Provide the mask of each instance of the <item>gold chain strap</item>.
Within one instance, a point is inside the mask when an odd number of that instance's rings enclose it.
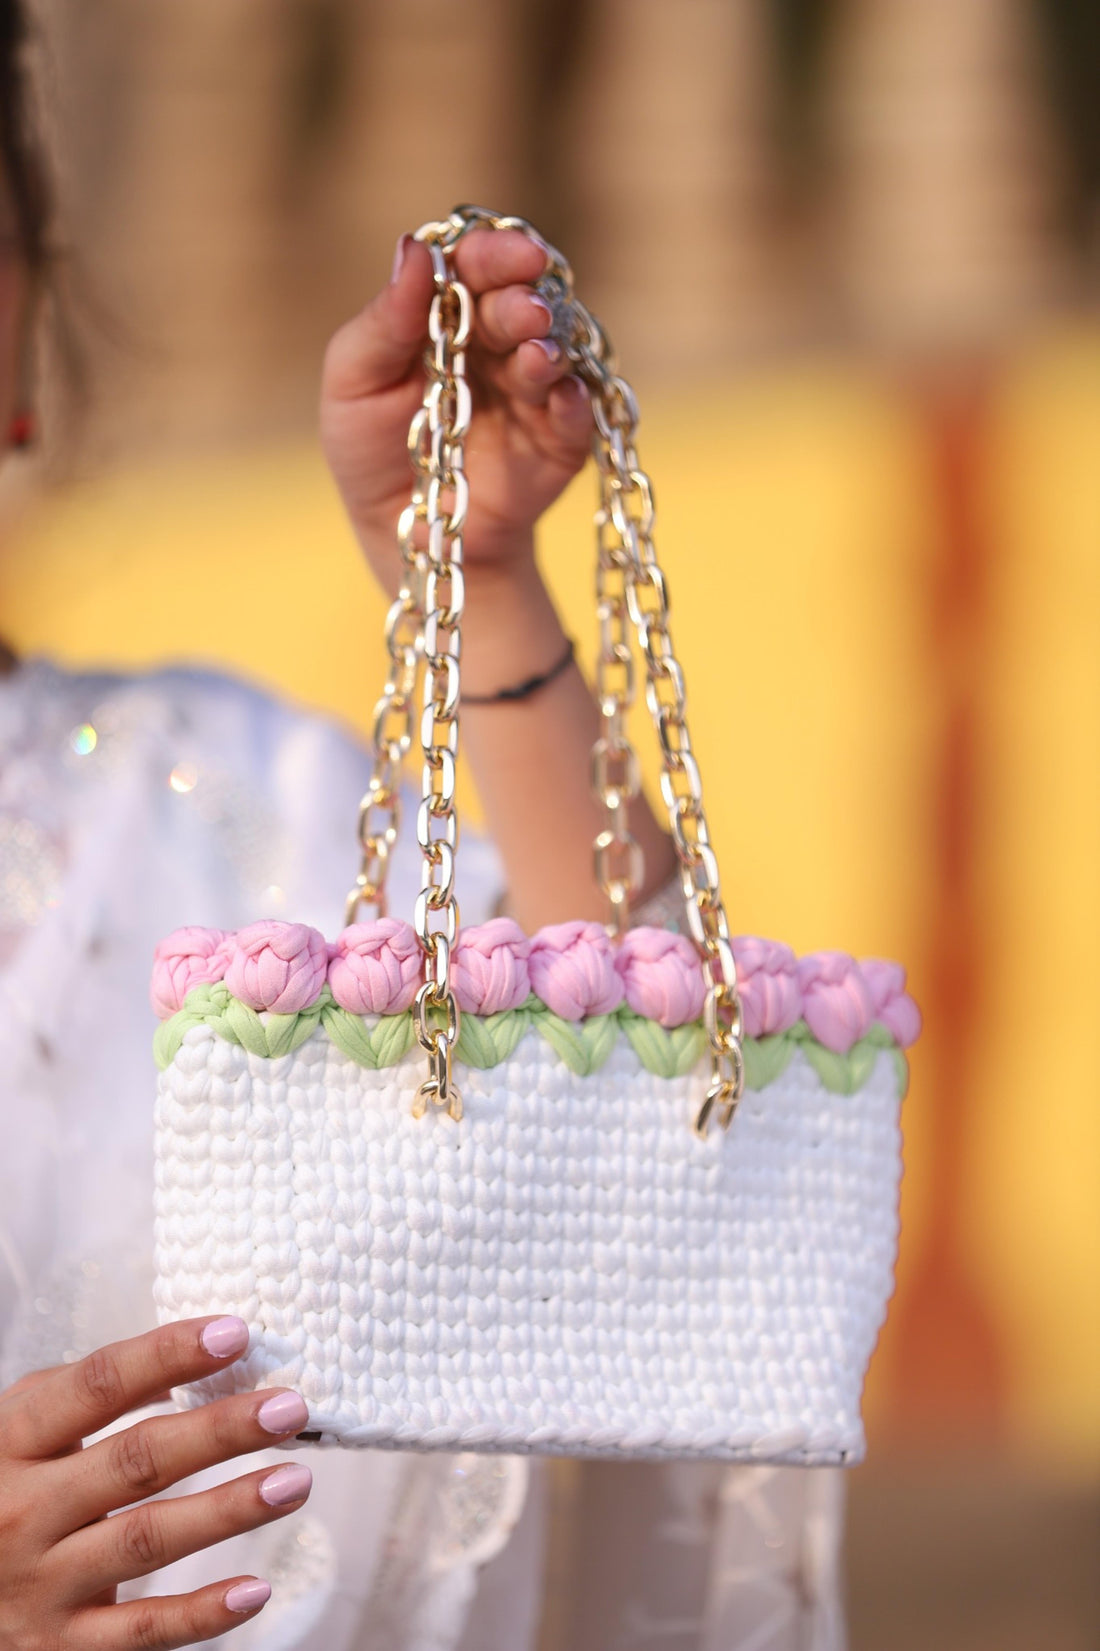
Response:
[[[379,917],[387,915],[386,886],[390,858],[399,834],[401,814],[401,781],[404,762],[412,745],[414,709],[420,661],[423,623],[422,596],[425,557],[414,548],[414,533],[417,522],[425,518],[426,502],[419,471],[412,500],[402,513],[398,527],[398,540],[403,562],[402,586],[388,613],[385,631],[390,671],[373,715],[373,767],[367,791],[359,805],[358,832],[361,850],[360,871],[346,901],[345,927],[357,921],[362,905],[373,905]]]
[[[596,514],[596,589],[599,636],[595,685],[602,727],[591,753],[591,781],[596,796],[605,808],[606,824],[594,842],[595,875],[609,902],[610,926],[619,940],[628,928],[631,899],[644,882],[643,852],[628,828],[628,806],[640,793],[640,771],[637,755],[626,732],[626,715],[635,699],[635,672],[630,630],[629,595],[631,572],[629,553],[618,534],[612,514],[613,479],[600,442],[596,444],[600,483],[600,504]]]
[[[450,949],[457,935],[455,767],[458,745],[460,627],[463,603],[462,532],[469,504],[463,449],[472,411],[464,358],[473,320],[470,293],[454,276],[453,248],[474,227],[519,230],[547,248],[547,269],[537,285],[555,315],[554,333],[589,389],[597,432],[596,589],[600,639],[596,686],[602,729],[592,753],[592,782],[607,819],[595,842],[596,873],[610,903],[612,929],[619,935],[626,929],[630,898],[642,882],[641,852],[627,825],[628,805],[639,793],[639,767],[624,722],[636,691],[630,625],[646,661],[646,699],[662,752],[661,789],[679,862],[689,929],[702,954],[706,989],[704,1018],[711,1058],[711,1080],[694,1128],[704,1136],[713,1115],[727,1128],[743,1091],[742,1016],[733,952],[687,719],[684,677],[670,640],[668,588],[652,543],[655,515],[651,480],[639,464],[635,444],[639,413],[633,390],[617,372],[613,352],[601,325],[574,295],[571,266],[524,220],[465,205],[415,234],[431,251],[436,288],[431,311],[427,391],[408,439],[418,481],[398,531],[407,575],[387,625],[391,672],[376,712],[377,765],[361,813],[362,868],[348,911],[369,899],[383,911],[385,877],[398,823],[397,772],[411,742],[411,704],[420,652],[424,658],[422,799],[416,827],[425,869],[414,920],[425,954],[425,980],[416,999],[417,1036],[430,1058],[430,1074],[418,1093],[413,1113],[422,1115],[429,1099],[460,1118],[462,1106],[449,1072],[460,1019],[450,980]],[[427,553],[413,548],[417,523],[427,525]]]
[[[429,319],[428,381],[424,403],[409,432],[415,462],[426,480],[424,512],[427,532],[423,633],[424,668],[420,741],[424,759],[421,800],[417,816],[417,838],[422,854],[422,886],[414,910],[414,924],[425,955],[425,978],[414,1003],[417,1039],[429,1055],[429,1075],[415,1097],[413,1116],[422,1116],[429,1101],[461,1119],[463,1103],[450,1074],[461,1020],[451,980],[451,952],[459,929],[459,907],[455,892],[455,857],[457,845],[456,771],[459,737],[461,622],[464,600],[462,536],[470,497],[465,471],[465,442],[471,422],[472,403],[464,355],[472,331],[473,309],[470,291],[455,276],[450,252],[459,237],[433,223],[416,231],[432,256],[435,289]]]

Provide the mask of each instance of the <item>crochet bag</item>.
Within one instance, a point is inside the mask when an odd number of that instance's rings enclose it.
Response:
[[[472,412],[464,365],[472,302],[455,272],[454,248],[471,226],[531,230],[524,222],[462,207],[419,231],[436,271],[425,400],[409,435],[416,482],[398,531],[406,575],[386,628],[392,668],[375,717],[376,765],[359,820],[364,863],[334,943],[304,925],[261,921],[234,935],[185,928],[158,947],[152,994],[157,1013],[156,1205],[157,1301],[161,1319],[234,1311],[253,1328],[246,1358],[178,1396],[188,1405],[240,1388],[291,1384],[311,1406],[306,1440],[327,1444],[811,1463],[851,1462],[862,1456],[861,1385],[892,1286],[906,1047],[920,1025],[899,967],[827,953],[799,960],[783,945],[730,938],[685,717],[683,678],[669,641],[667,592],[652,546],[652,491],[635,453],[636,406],[597,322],[573,296],[570,268],[552,249],[540,288],[555,313],[554,332],[590,389],[596,421],[600,735],[592,768],[608,821],[596,844],[597,875],[610,900],[611,924],[561,923],[528,938],[506,918],[460,932],[454,891],[465,441]],[[646,664],[646,696],[663,750],[663,782],[690,935],[626,926],[629,898],[642,876],[626,813],[639,779],[623,718],[633,695],[632,629]],[[401,765],[412,743],[419,678],[423,794],[416,820],[424,877],[411,924],[384,915],[385,869],[398,832]]]

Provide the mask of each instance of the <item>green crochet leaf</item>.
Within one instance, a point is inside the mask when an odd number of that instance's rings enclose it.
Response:
[[[586,1076],[598,1070],[605,1063],[614,1045],[618,1030],[618,1022],[615,1016],[596,1016],[580,1022],[568,1022],[548,1011],[537,1019],[538,1029],[573,1072],[580,1076]]]
[[[899,1098],[904,1099],[908,1092],[910,1077],[909,1063],[905,1052],[899,1048],[893,1047],[890,1051],[890,1057],[893,1062],[897,1079]]]
[[[795,1046],[786,1035],[769,1035],[757,1039],[745,1038],[743,1046],[746,1088],[756,1091],[762,1090],[779,1078],[787,1068],[793,1055]]]
[[[290,1054],[304,1043],[315,1033],[322,1014],[322,1007],[320,1002],[297,1014],[285,1015],[270,1013],[263,1024],[270,1056],[276,1057]]]
[[[505,1060],[512,1054],[530,1024],[530,1019],[523,1009],[507,1011],[484,1017],[463,1014],[455,1053],[460,1062],[479,1069],[491,1069]]]
[[[850,1093],[849,1072],[846,1056],[826,1049],[814,1043],[806,1043],[801,1046],[805,1057],[826,1088],[835,1093]]]
[[[856,1043],[848,1053],[851,1081],[850,1093],[854,1093],[863,1087],[870,1079],[881,1050],[879,1045],[871,1039],[865,1037]]]
[[[372,1027],[362,1018],[332,1004],[322,1012],[322,1022],[335,1043],[350,1058],[368,1070],[384,1069],[396,1065],[410,1049],[415,1038],[411,1012],[381,1017]]]
[[[373,1042],[371,1028],[359,1017],[331,1002],[321,1011],[321,1022],[328,1035],[340,1050],[359,1065],[369,1070],[375,1070],[378,1064]]]
[[[620,1025],[643,1065],[658,1076],[670,1078],[684,1075],[694,1069],[705,1048],[705,1032],[697,1022],[673,1029],[667,1029],[628,1010],[620,1010],[617,1017]]]
[[[230,998],[221,1019],[228,1030],[225,1034],[230,1040],[239,1044],[249,1052],[261,1057],[269,1057],[270,1051],[265,1027],[258,1013],[235,998]]]
[[[209,1025],[218,1035],[231,1042],[236,1041],[225,1015],[232,998],[222,983],[195,988],[187,996],[183,1008],[174,1019],[182,1024],[184,1031],[189,1030],[192,1026]]]
[[[821,1080],[824,1086],[834,1093],[853,1094],[863,1086],[870,1076],[879,1052],[878,1046],[865,1038],[856,1043],[846,1054],[839,1054],[813,1042],[805,1042],[802,1046],[804,1055]]]
[[[153,1049],[155,1062],[158,1070],[165,1070],[170,1066],[182,1044],[186,1027],[183,1023],[184,1016],[179,1012],[170,1019],[159,1024],[154,1035]]]
[[[674,1065],[673,1076],[684,1076],[692,1072],[702,1057],[706,1049],[706,1032],[700,1023],[690,1023],[681,1027],[672,1029],[666,1033],[672,1046]]]
[[[863,1041],[877,1048],[889,1048],[894,1047],[895,1039],[886,1026],[879,1022],[875,1022],[870,1027]]]
[[[628,1012],[619,1012],[619,1023],[644,1067],[662,1077],[669,1078],[673,1076],[675,1064],[674,1055],[667,1032],[655,1023]]]
[[[411,1011],[394,1015],[381,1017],[370,1036],[377,1068],[382,1069],[395,1065],[406,1055],[413,1044],[415,1036]]]

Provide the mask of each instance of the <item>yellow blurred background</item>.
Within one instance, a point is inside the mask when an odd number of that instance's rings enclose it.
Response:
[[[47,0],[42,42],[91,396],[74,447],[5,484],[0,610],[14,646],[76,663],[214,662],[366,728],[382,673],[382,600],[365,576],[312,436],[316,373],[325,336],[385,278],[395,236],[465,198],[529,214],[568,254],[642,396],[642,459],[656,480],[659,533],[729,907],[738,930],[905,960],[927,1025],[911,1064],[899,1287],[868,1390],[871,1458],[852,1485],[853,1646],[1090,1647],[1099,1624],[1090,1576],[1100,1474],[1100,1113],[1094,1035],[1100,981],[1100,319],[1096,307],[1100,132],[1085,86],[1100,73],[1100,40],[1081,7],[996,0],[910,0],[768,7],[764,0],[592,0],[354,5],[343,0],[160,0],[157,7]],[[583,476],[546,521],[540,552],[568,628],[592,662],[591,476]]]

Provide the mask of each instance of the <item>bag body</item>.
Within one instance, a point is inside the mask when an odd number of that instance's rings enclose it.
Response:
[[[760,1035],[745,1042],[749,1086],[730,1129],[699,1136],[688,1127],[708,1084],[702,1022],[666,1027],[622,1001],[610,1012],[569,1020],[510,978],[511,1010],[464,1015],[456,1063],[465,1108],[460,1124],[435,1108],[419,1119],[409,1111],[420,1062],[410,1011],[357,1015],[337,1004],[331,985],[348,997],[338,960],[298,989],[311,999],[292,1014],[253,1009],[218,979],[191,986],[159,1032],[156,1217],[157,1303],[162,1320],[216,1312],[239,1313],[254,1330],[247,1357],[181,1395],[188,1404],[254,1386],[291,1385],[310,1403],[309,1439],[326,1444],[810,1463],[855,1462],[864,1452],[859,1409],[863,1379],[891,1290],[896,1241],[906,1003],[898,991],[877,1006],[857,964],[844,958],[840,973],[815,959],[781,973],[743,969],[745,997]],[[249,990],[231,957],[260,938],[214,936],[204,953],[189,930],[193,973],[228,969],[239,990]],[[571,967],[607,998],[598,928],[567,946]],[[628,995],[642,1008],[655,996],[658,964],[627,974]],[[255,924],[267,947],[302,927]],[[380,955],[357,926],[358,955]],[[761,956],[762,942],[741,942],[740,957]],[[842,1052],[815,1038],[807,1014]],[[557,1010],[581,1007],[558,991]]]
[[[374,769],[359,812],[360,869],[335,943],[303,925],[263,922],[235,934],[183,929],[160,947],[154,974],[158,1063],[156,1236],[161,1317],[238,1312],[254,1331],[249,1356],[180,1399],[189,1404],[238,1387],[292,1384],[311,1405],[305,1440],[330,1444],[808,1463],[852,1462],[863,1453],[859,1393],[891,1287],[900,1164],[898,1110],[919,1018],[897,966],[731,938],[688,725],[684,676],[671,641],[668,587],[655,553],[653,487],[636,454],[637,403],[598,321],[575,296],[569,264],[539,237],[554,335],[589,394],[594,422],[598,737],[592,751],[592,786],[603,813],[593,857],[610,924],[563,923],[528,938],[506,919],[460,932],[456,886],[464,528],[471,499],[464,450],[475,408],[466,362],[476,307],[456,268],[455,250],[470,229],[535,233],[526,222],[466,206],[418,230],[434,270],[423,400],[410,426],[411,498],[396,525],[403,580],[385,627],[390,670],[374,715]],[[645,872],[628,816],[642,779],[627,729],[639,662],[661,755],[661,787],[689,937],[629,923]],[[423,865],[412,925],[385,915],[387,871],[400,826],[403,765],[418,732],[423,767],[415,828]],[[573,646],[552,671],[492,698],[523,698],[569,666]]]

